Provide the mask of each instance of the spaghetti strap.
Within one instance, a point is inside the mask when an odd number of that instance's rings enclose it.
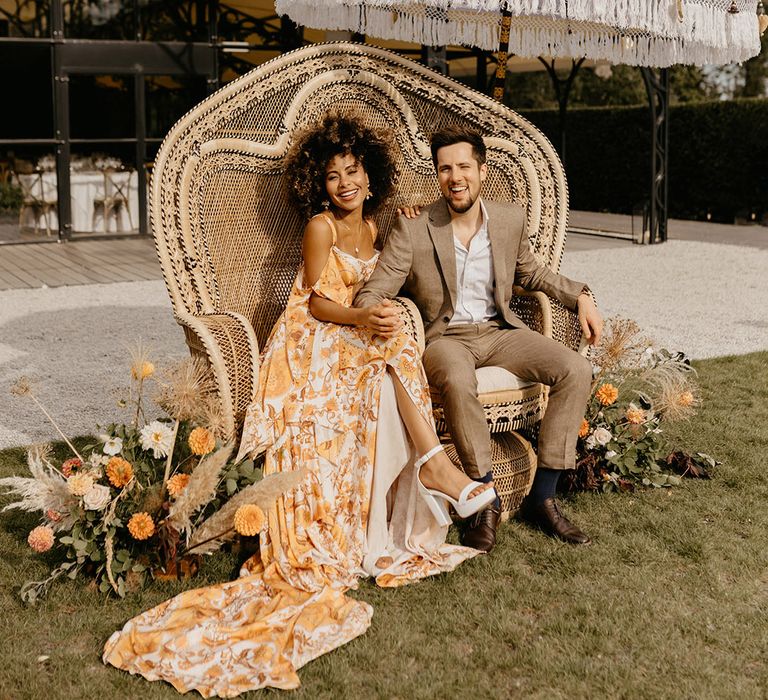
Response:
[[[333,217],[325,213],[322,212],[317,214],[312,218],[322,217],[327,221],[331,229],[332,233],[332,245],[336,246],[337,240],[337,231]]]

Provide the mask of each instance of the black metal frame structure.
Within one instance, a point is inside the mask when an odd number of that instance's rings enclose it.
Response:
[[[189,76],[205,76],[209,92],[217,89],[219,81],[219,50],[217,36],[216,3],[210,0],[198,4],[207,14],[207,42],[142,41],[139,2],[133,0],[134,18],[134,40],[94,40],[65,37],[64,0],[51,0],[47,7],[50,36],[27,38],[0,38],[0,47],[11,51],[16,46],[47,46],[51,48],[54,131],[52,139],[0,139],[0,146],[21,145],[50,145],[56,150],[58,241],[62,242],[72,237],[70,167],[72,145],[105,144],[134,144],[138,172],[139,234],[148,234],[147,197],[147,181],[144,165],[147,155],[147,144],[162,140],[147,137],[145,77],[152,75]],[[98,75],[103,74],[130,76],[133,82],[135,134],[125,138],[72,138],[70,133],[69,100],[70,77],[74,75]]]
[[[218,88],[222,71],[229,70],[241,75],[254,65],[239,57],[238,52],[264,51],[281,53],[304,45],[303,29],[287,18],[275,15],[255,17],[215,0],[192,0],[174,5],[170,20],[189,41],[146,41],[145,31],[154,19],[145,2],[126,0],[122,5],[129,20],[117,30],[120,38],[96,40],[66,37],[65,6],[69,14],[69,24],[82,3],[78,0],[45,0],[36,4],[40,8],[31,26],[32,37],[0,38],[0,49],[34,45],[50,47],[54,128],[52,138],[10,139],[0,132],[0,147],[21,145],[50,146],[56,151],[58,230],[57,241],[64,242],[72,237],[70,165],[73,145],[133,144],[138,171],[139,234],[148,234],[146,161],[148,146],[159,144],[162,139],[148,136],[146,118],[146,77],[156,75],[205,77],[208,93]],[[133,81],[134,135],[124,138],[72,138],[70,131],[70,76],[105,74],[127,76]],[[657,72],[643,67],[642,72],[648,94],[652,123],[651,195],[649,199],[650,243],[663,242],[667,236],[667,196],[669,77],[666,69]],[[425,46],[404,51],[445,75],[452,59],[474,56],[476,60],[476,89],[488,94],[499,86],[497,77],[488,78],[488,66],[496,64],[498,74],[499,60],[493,53],[474,49],[450,49]],[[559,107],[561,156],[565,161],[567,104],[571,86],[583,60],[573,61],[569,74],[564,78],[557,75],[554,64],[540,58],[550,77]],[[351,40],[365,42],[363,35],[350,35]],[[26,33],[20,24],[18,34]],[[95,238],[104,234],[88,234]],[[259,42],[250,41],[256,35]]]
[[[669,70],[665,68],[657,71],[644,66],[641,70],[647,91],[651,120],[651,172],[648,220],[649,244],[659,243],[667,240],[668,228],[668,165],[669,143],[669,102],[670,98],[669,79]]]

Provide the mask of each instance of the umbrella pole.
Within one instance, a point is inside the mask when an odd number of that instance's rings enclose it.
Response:
[[[497,54],[497,66],[493,94],[493,98],[499,102],[503,102],[504,91],[506,76],[508,55],[509,41],[511,22],[511,13],[505,4],[505,8],[502,12],[502,16],[499,48]]]

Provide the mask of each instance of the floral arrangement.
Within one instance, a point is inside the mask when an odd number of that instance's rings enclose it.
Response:
[[[655,347],[652,341],[642,336],[638,325],[631,319],[613,318],[608,320],[601,343],[592,353],[594,372],[592,392],[580,430],[577,451],[577,469],[567,478],[567,487],[576,490],[632,490],[637,483],[654,488],[679,485],[683,476],[708,477],[708,469],[716,465],[716,460],[703,453],[690,454],[671,451],[664,437],[663,426],[671,422],[689,419],[695,412],[701,401],[694,370],[686,356]]]
[[[236,535],[256,536],[266,524],[265,513],[281,493],[296,486],[304,475],[301,471],[263,477],[251,459],[232,463],[232,437],[224,434],[211,377],[200,361],[188,360],[158,373],[140,346],[133,354],[131,369],[131,397],[122,403],[133,409],[132,424],[110,424],[98,442],[78,451],[38,399],[29,382],[22,378],[13,386],[12,393],[32,399],[49,418],[73,455],[59,464],[53,461],[49,445],[28,450],[29,477],[0,478],[0,486],[19,499],[4,507],[41,513],[41,522],[28,535],[28,545],[40,554],[58,546],[63,558],[46,579],[24,583],[20,596],[31,604],[46,594],[52,582],[64,574],[74,579],[80,571],[95,578],[100,590],[124,596],[127,590],[143,584],[150,573],[156,578],[169,578],[196,571],[201,554],[212,552]],[[168,415],[168,419],[145,421],[143,399],[149,383],[155,384],[155,401]]]
[[[122,170],[124,166],[123,162],[118,158],[95,153],[92,158],[93,167],[97,170]]]

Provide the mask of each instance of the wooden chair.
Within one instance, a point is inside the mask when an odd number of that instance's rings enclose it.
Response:
[[[56,174],[48,172],[33,172],[31,173],[17,173],[15,178],[22,191],[23,197],[19,215],[19,227],[22,231],[25,227],[25,221],[32,215],[33,229],[36,233],[41,227],[39,222],[43,221],[47,236],[51,236],[53,232],[51,224],[51,216],[56,213],[57,201]]]
[[[96,221],[101,214],[104,233],[110,229],[110,219],[114,218],[116,231],[122,231],[122,211],[126,212],[129,224],[129,230],[133,230],[133,219],[131,215],[129,190],[131,173],[127,171],[122,171],[106,169],[102,171],[103,177],[103,189],[100,188],[93,200],[92,230],[96,230]]]
[[[562,166],[550,143],[534,126],[508,108],[421,65],[382,49],[349,43],[312,45],[276,58],[220,89],[181,119],[168,134],[156,158],[150,193],[151,226],[175,316],[184,329],[191,352],[206,359],[213,368],[228,430],[236,431],[252,398],[259,373],[258,352],[283,309],[300,261],[300,241],[305,221],[288,205],[283,188],[283,157],[297,128],[316,121],[330,108],[355,108],[372,124],[393,129],[401,174],[397,204],[425,203],[439,196],[427,139],[436,128],[450,124],[472,125],[483,134],[488,145],[488,175],[483,192],[488,199],[520,202],[526,209],[530,242],[536,256],[555,271],[559,268],[565,239],[568,197]],[[523,384],[503,369],[481,370],[481,396],[493,431],[535,427],[546,405],[546,390],[539,384]],[[517,313],[533,328],[574,348],[579,348],[582,334],[572,313],[542,293],[520,294],[514,301]],[[376,221],[384,237],[395,215],[394,206]],[[419,335],[420,321],[414,307],[406,301],[402,313],[412,316],[414,332]],[[437,401],[434,412],[440,428],[443,414]]]

